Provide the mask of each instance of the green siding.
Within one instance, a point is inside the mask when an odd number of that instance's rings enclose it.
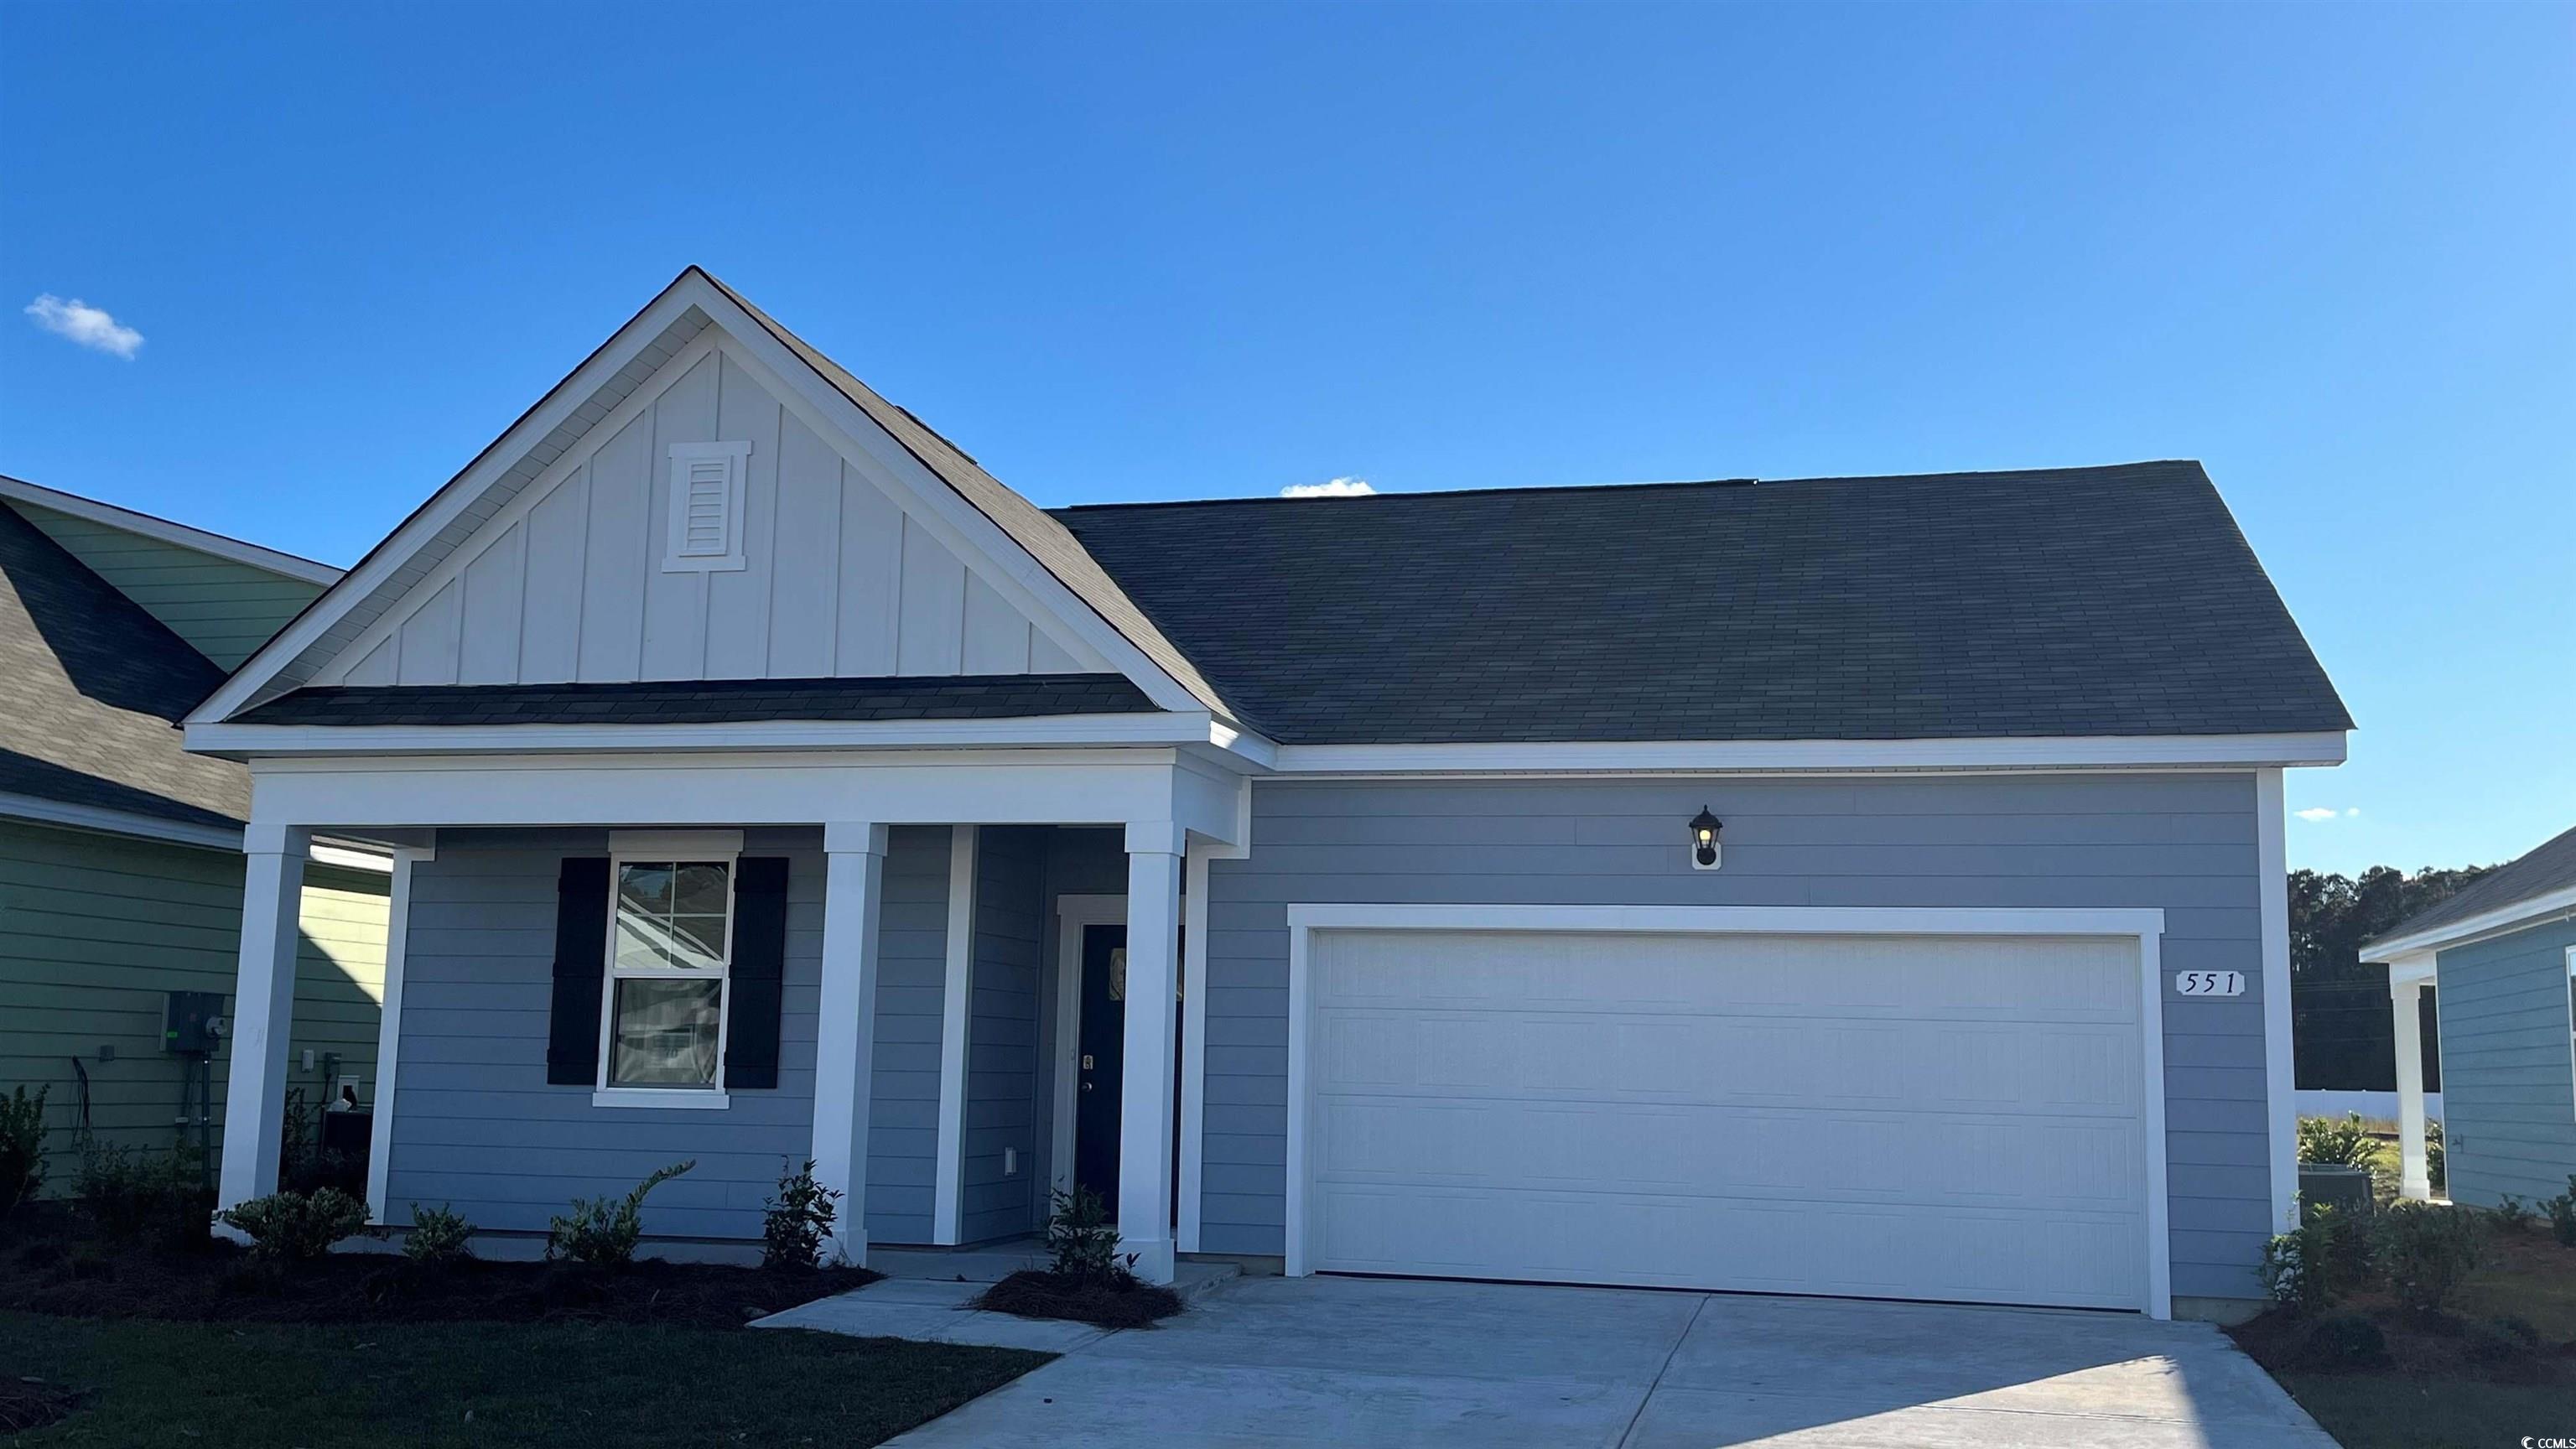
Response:
[[[2444,1118],[2448,1191],[2455,1201],[2490,1207],[2505,1193],[2535,1200],[2565,1192],[2576,1169],[2576,1056],[2571,1055],[2571,1006],[2567,952],[2576,946],[2576,920],[2558,920],[2466,946],[2443,949],[2437,956]]]
[[[323,591],[321,586],[45,508],[21,503],[11,505],[61,546],[219,666],[234,670]]]
[[[89,1077],[90,1123],[105,1139],[158,1148],[172,1142],[180,1098],[181,1062],[159,1051],[164,993],[174,990],[233,992],[243,867],[239,855],[11,822],[0,824],[0,1091],[21,1083],[52,1087],[48,1115],[54,1159],[48,1192],[68,1190],[78,1165],[73,1145],[79,1098],[75,1056]],[[327,1090],[321,1072],[302,1069],[302,1050],[341,1053],[344,1073],[362,1077],[361,1100],[372,1102],[387,919],[387,880],[381,876],[313,867],[306,872],[299,977],[288,1081],[318,1101]],[[213,1072],[216,1101],[223,1099],[230,1059],[218,1052]],[[100,1061],[101,1047],[113,1047],[114,1061]]]

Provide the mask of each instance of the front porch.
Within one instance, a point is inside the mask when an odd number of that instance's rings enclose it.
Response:
[[[258,766],[230,1083],[237,1110],[223,1149],[223,1206],[274,1190],[291,1007],[292,918],[304,843],[315,831],[383,840],[398,849],[369,1195],[377,1222],[408,1224],[414,1204],[452,1203],[483,1231],[532,1238],[575,1197],[616,1196],[667,1162],[698,1163],[649,1199],[647,1229],[678,1251],[754,1248],[777,1177],[810,1157],[818,1182],[845,1195],[830,1254],[873,1267],[872,1244],[941,1248],[1026,1238],[1043,1227],[1051,1192],[1082,1186],[1102,1192],[1144,1279],[1171,1283],[1177,1254],[1195,1248],[1198,1163],[1178,1127],[1198,1107],[1182,1004],[1205,933],[1182,925],[1204,902],[1206,861],[1240,839],[1238,783],[1167,750],[869,757],[672,757],[659,761],[284,760]]]

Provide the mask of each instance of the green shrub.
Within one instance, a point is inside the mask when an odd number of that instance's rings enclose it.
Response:
[[[630,1263],[641,1236],[640,1208],[651,1189],[694,1168],[694,1159],[658,1169],[622,1199],[574,1199],[570,1215],[552,1218],[546,1256],[550,1260],[566,1258],[593,1266],[622,1266]]]
[[[2394,1204],[2379,1216],[2372,1261],[2401,1307],[2421,1317],[2436,1314],[2462,1279],[2473,1273],[2484,1257],[2488,1227],[2483,1215],[2471,1209],[2406,1200]]]
[[[2501,1231],[2518,1235],[2528,1231],[2536,1219],[2536,1215],[2520,1197],[2512,1194],[2500,1195],[2498,1205],[2490,1211],[2495,1225]]]
[[[2365,1278],[2367,1255],[2360,1226],[2327,1205],[2304,1208],[2300,1226],[2268,1240],[2259,1272],[2265,1289],[2274,1301],[2300,1314],[2314,1314],[2332,1306]]]
[[[282,1192],[244,1202],[219,1214],[219,1220],[250,1237],[252,1256],[270,1262],[304,1262],[324,1257],[332,1244],[365,1230],[368,1214],[367,1204],[334,1188],[324,1188],[310,1194]]]
[[[2437,1193],[2445,1192],[2447,1185],[2446,1160],[2442,1123],[2436,1120],[2426,1122],[2425,1137],[2429,1189]]]
[[[2469,1323],[2464,1331],[2463,1356],[2489,1377],[2512,1380],[2536,1378],[2546,1346],[2538,1330],[2529,1321],[2512,1315]]]
[[[161,1153],[84,1136],[75,1191],[81,1209],[103,1236],[116,1241],[147,1241],[160,1246],[181,1249],[201,1248],[208,1242],[215,1195],[206,1184],[202,1153],[185,1142]]]
[[[1081,1282],[1116,1282],[1132,1276],[1133,1254],[1122,1261],[1117,1252],[1118,1236],[1103,1200],[1097,1192],[1078,1186],[1070,1191],[1051,1193],[1051,1211],[1046,1230],[1046,1244],[1052,1256],[1054,1273]]]
[[[2541,1206],[2549,1219],[2555,1240],[2563,1246],[2576,1247],[2576,1174],[2569,1177],[2569,1191],[2542,1201]]]
[[[2355,1112],[2338,1119],[2320,1116],[2303,1117],[2297,1122],[2298,1160],[2305,1163],[2357,1167],[2376,1170],[2382,1166],[2385,1145],[2369,1132],[2360,1114]]]
[[[432,1266],[443,1266],[472,1258],[471,1238],[474,1225],[447,1205],[432,1210],[413,1204],[413,1225],[402,1245],[403,1257],[415,1263]]]
[[[34,1197],[45,1176],[44,1148],[45,1126],[43,1118],[49,1087],[39,1088],[31,1098],[23,1084],[7,1096],[0,1096],[0,1220],[8,1217],[20,1203]]]
[[[2308,1366],[2327,1371],[2367,1369],[2383,1365],[2389,1357],[2384,1330],[2367,1318],[2346,1313],[2321,1317],[2310,1329],[2301,1347],[2301,1358]]]
[[[766,1268],[811,1269],[819,1263],[823,1242],[829,1235],[837,1214],[835,1204],[844,1194],[823,1187],[813,1178],[814,1161],[809,1158],[800,1168],[781,1172],[776,1195],[765,1201],[762,1265]]]

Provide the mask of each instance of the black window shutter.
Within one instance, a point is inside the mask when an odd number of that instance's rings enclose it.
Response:
[[[609,860],[604,857],[567,857],[560,863],[557,922],[546,1080],[551,1084],[594,1085],[598,1073],[603,981],[605,974],[609,901]]]
[[[785,943],[788,860],[782,857],[747,857],[737,861],[728,1029],[724,1086],[728,1089],[774,1089],[778,1084]]]

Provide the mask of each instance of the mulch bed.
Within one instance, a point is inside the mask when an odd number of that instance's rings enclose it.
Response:
[[[291,1323],[602,1322],[729,1328],[808,1301],[864,1286],[882,1276],[864,1269],[824,1268],[801,1272],[643,1260],[614,1270],[559,1263],[470,1261],[433,1268],[381,1253],[338,1253],[314,1262],[286,1265],[259,1264],[237,1246],[219,1241],[183,1250],[102,1239],[69,1215],[41,1215],[35,1221],[15,1222],[0,1244],[0,1309],[88,1318]]]
[[[1117,1280],[1077,1279],[1042,1270],[1022,1270],[998,1282],[973,1301],[976,1307],[1028,1318],[1080,1321],[1111,1329],[1140,1329],[1183,1311],[1183,1300],[1172,1290],[1126,1278]]]
[[[2225,1331],[2269,1372],[2393,1374],[2410,1377],[2460,1377],[2502,1384],[2576,1386],[2576,1340],[2522,1345],[2495,1321],[2472,1312],[2447,1311],[2427,1318],[2404,1311],[2382,1290],[2355,1294],[2324,1312],[2305,1317],[2279,1307]],[[2549,1241],[2544,1231],[2496,1237],[2490,1244],[2490,1268],[2512,1273],[2565,1272],[2566,1250]],[[2375,1357],[2356,1349],[2355,1336],[2368,1337],[2354,1319],[2377,1328],[2385,1353]]]

